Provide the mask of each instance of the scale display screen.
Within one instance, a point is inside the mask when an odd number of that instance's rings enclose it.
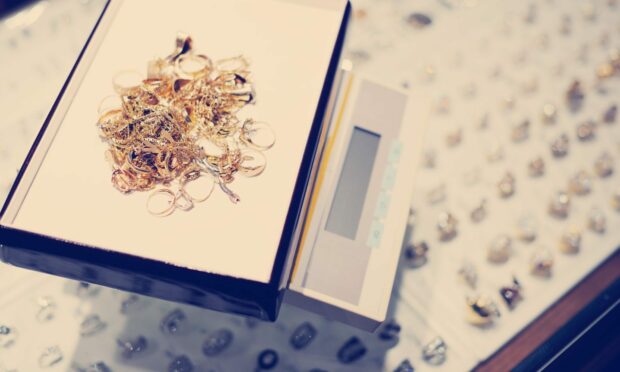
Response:
[[[364,203],[370,182],[373,167],[379,146],[381,135],[359,127],[354,127],[352,132],[351,137],[327,220],[325,229],[346,238],[355,240],[361,216],[364,209]]]

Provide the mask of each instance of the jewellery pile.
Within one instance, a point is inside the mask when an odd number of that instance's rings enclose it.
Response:
[[[196,204],[209,198],[216,183],[235,204],[241,199],[228,187],[238,174],[252,178],[262,173],[267,163],[263,152],[272,147],[276,136],[266,123],[238,118],[238,111],[255,100],[254,86],[249,79],[249,62],[241,56],[214,62],[207,56],[192,52],[192,38],[180,33],[176,40],[176,49],[170,56],[149,61],[147,79],[136,77],[137,73],[119,73],[114,80],[114,88],[118,95],[110,98],[120,102],[120,107],[106,108],[108,99],[103,101],[99,111],[100,117],[97,124],[101,138],[109,145],[106,155],[113,168],[112,185],[122,193],[155,190],[148,198],[147,209],[152,215],[163,216],[171,214],[175,209],[190,210]]]

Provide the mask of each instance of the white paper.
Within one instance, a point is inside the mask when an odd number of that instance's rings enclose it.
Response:
[[[287,1],[221,0],[160,2],[132,0],[121,5],[69,109],[14,222],[14,227],[63,239],[204,271],[264,282],[269,280],[301,160],[341,21],[343,8],[331,9]],[[146,210],[147,192],[122,195],[110,182],[111,171],[103,156],[107,146],[99,138],[96,126],[98,105],[103,98],[113,93],[112,78],[118,71],[135,70],[146,73],[147,62],[154,57],[164,57],[172,52],[178,30],[193,36],[195,50],[217,60],[244,54],[251,62],[251,70],[257,93],[257,104],[243,109],[240,113],[241,118],[250,117],[269,123],[276,133],[276,145],[266,152],[267,166],[263,174],[255,178],[238,177],[230,186],[242,199],[236,206],[216,187],[210,199],[188,212],[177,211],[166,218],[152,217]]]

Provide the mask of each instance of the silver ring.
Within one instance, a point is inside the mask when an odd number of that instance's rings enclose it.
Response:
[[[445,360],[447,356],[447,346],[441,337],[436,337],[424,346],[422,352],[422,358],[428,363],[434,365],[438,365],[442,364]]]

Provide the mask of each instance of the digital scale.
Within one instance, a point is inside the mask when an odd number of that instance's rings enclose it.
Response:
[[[344,69],[339,81],[324,147],[304,225],[286,299],[290,302],[364,329],[373,330],[385,319],[407,223],[415,170],[418,163],[428,107],[422,101],[412,99],[408,93],[357,76]]]
[[[13,265],[176,302],[273,321],[277,319],[281,303],[286,302],[370,331],[378,326],[386,316],[407,223],[411,193],[430,105],[422,97],[353,75],[348,68],[338,68],[351,8],[348,0],[272,0],[263,2],[211,0],[207,3],[185,2],[201,16],[171,17],[187,10],[176,3],[148,3],[152,19],[183,19],[183,27],[198,40],[209,40],[209,51],[215,55],[229,55],[232,44],[254,58],[257,84],[265,98],[253,108],[260,118],[266,118],[279,140],[268,152],[269,165],[259,179],[234,184],[244,194],[244,201],[233,205],[224,194],[211,196],[203,206],[161,218],[144,213],[146,194],[122,195],[109,184],[109,169],[95,124],[97,107],[112,78],[128,61],[118,59],[119,51],[135,53],[130,60],[141,66],[160,44],[163,37],[178,33],[178,24],[167,24],[156,32],[141,30],[130,43],[125,37],[148,0],[109,0],[27,157],[0,214],[0,260]],[[219,25],[242,14],[249,19],[239,31],[211,40]],[[304,86],[294,97],[289,92],[291,81]],[[256,25],[262,25],[260,37],[246,37]],[[217,14],[208,11],[209,23],[203,17],[213,3],[218,3]],[[291,24],[298,26],[285,36],[279,30]],[[304,31],[320,23],[320,33]],[[280,53],[265,52],[276,44]]]

